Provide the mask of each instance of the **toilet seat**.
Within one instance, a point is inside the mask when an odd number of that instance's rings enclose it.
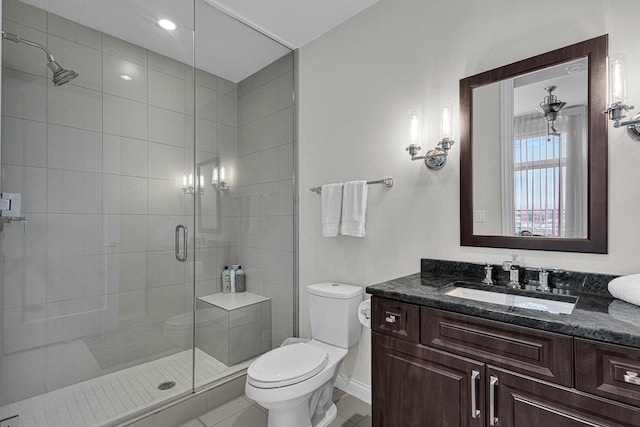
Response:
[[[304,381],[316,375],[324,369],[329,360],[328,353],[320,348],[304,343],[297,343],[272,350],[261,356],[249,366],[247,374],[247,381],[252,385],[258,388],[274,388],[287,386]]]

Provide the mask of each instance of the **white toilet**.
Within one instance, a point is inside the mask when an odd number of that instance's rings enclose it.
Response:
[[[358,306],[362,299],[362,287],[332,283],[320,283],[307,286],[309,314],[313,339],[307,342],[288,345],[271,350],[258,358],[248,368],[245,390],[247,396],[269,410],[268,427],[326,427],[336,418],[337,410],[332,400],[333,387],[342,362],[349,348],[356,344],[360,338],[361,328],[357,314]]]

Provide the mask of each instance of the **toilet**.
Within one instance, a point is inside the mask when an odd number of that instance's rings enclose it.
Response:
[[[362,299],[362,287],[333,283],[319,283],[307,286],[309,314],[313,340],[283,346],[269,351],[252,362],[248,369],[245,390],[247,396],[269,410],[268,427],[327,427],[337,416],[337,409],[332,400],[333,387],[343,360],[349,348],[356,344],[360,338],[361,328],[357,314],[358,306]]]

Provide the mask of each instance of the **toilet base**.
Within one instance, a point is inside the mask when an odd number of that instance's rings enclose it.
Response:
[[[316,420],[317,415],[312,418],[312,427],[326,427],[330,425],[333,420],[337,417],[337,409],[336,404],[332,403],[328,410],[323,414],[325,415]]]
[[[315,414],[310,420],[309,413],[308,402],[305,398],[301,405],[292,410],[290,406],[281,410],[278,408],[273,408],[269,409],[268,418],[268,427],[282,427],[286,426],[307,427],[328,427],[337,416],[337,408],[334,403],[322,414]]]

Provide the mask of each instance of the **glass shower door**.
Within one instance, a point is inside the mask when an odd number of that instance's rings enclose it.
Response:
[[[107,0],[93,1],[89,10],[57,2],[3,0],[3,30],[34,43],[6,40],[2,42],[2,198],[21,199],[20,211],[2,212],[3,230],[0,234],[0,420],[19,414],[22,425],[105,425],[193,391],[193,294],[195,275],[194,203],[199,184],[194,166],[193,57],[193,0],[158,2],[134,0],[119,8]],[[49,50],[59,65],[76,71],[79,76],[57,87],[43,48]],[[159,18],[171,18],[178,28],[168,31],[156,25]],[[32,6],[44,3],[48,10]]]

